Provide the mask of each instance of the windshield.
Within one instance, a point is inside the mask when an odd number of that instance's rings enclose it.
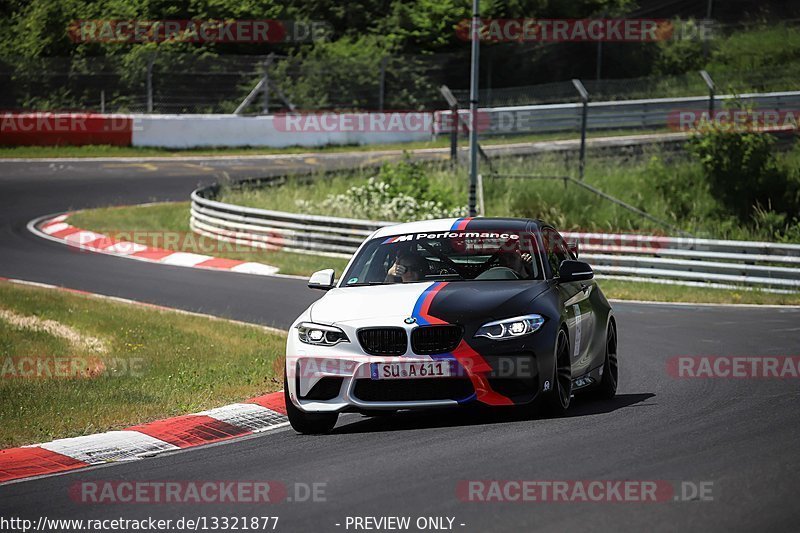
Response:
[[[502,280],[511,281],[543,279],[539,251],[534,234],[529,232],[454,232],[409,234],[371,240],[361,250],[343,277],[342,287],[433,281],[487,280]]]

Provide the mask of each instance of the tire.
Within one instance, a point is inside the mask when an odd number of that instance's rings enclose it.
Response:
[[[567,411],[571,402],[572,390],[572,378],[570,354],[569,340],[565,331],[562,328],[558,333],[556,341],[554,372],[552,383],[552,390],[544,396],[543,405],[545,414],[552,417],[563,416]]]
[[[611,322],[608,328],[606,342],[606,350],[603,368],[603,374],[599,385],[596,390],[596,398],[603,399],[609,400],[614,398],[616,394],[618,381],[617,334],[615,324]]]
[[[284,379],[284,395],[287,414],[290,424],[295,431],[301,434],[327,434],[333,429],[338,419],[338,413],[309,413],[301,410],[294,405],[289,397],[288,388],[288,384],[285,372]]]

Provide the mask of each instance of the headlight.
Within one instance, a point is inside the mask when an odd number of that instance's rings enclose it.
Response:
[[[349,342],[349,340],[344,332],[340,329],[335,327],[307,322],[303,322],[297,326],[299,338],[300,341],[309,344],[321,346],[332,346],[342,342]]]
[[[492,322],[485,324],[476,332],[475,337],[484,337],[495,340],[503,340],[525,336],[535,332],[544,324],[544,318],[537,314],[532,314],[523,316],[515,317]]]

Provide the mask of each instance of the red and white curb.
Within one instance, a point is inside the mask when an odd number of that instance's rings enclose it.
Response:
[[[65,244],[85,251],[101,253],[143,261],[177,266],[228,271],[259,275],[276,275],[279,269],[273,266],[264,264],[198,254],[168,250],[125,241],[119,241],[102,234],[74,227],[67,222],[69,213],[42,220],[35,220],[27,225],[30,231],[44,238]]]
[[[90,466],[115,462],[136,460],[162,453],[193,447],[272,430],[288,425],[283,392],[276,392],[238,403],[193,414],[133,426],[123,430],[57,440],[47,443],[0,450],[0,483],[58,473]]]

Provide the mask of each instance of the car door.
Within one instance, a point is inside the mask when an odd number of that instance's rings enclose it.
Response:
[[[558,283],[567,324],[569,331],[573,377],[579,377],[590,370],[592,362],[591,358],[590,341],[594,337],[595,319],[590,297],[595,287],[594,280]],[[551,228],[545,228],[544,233],[544,238],[547,251],[547,258],[552,276],[557,277],[559,273],[559,268],[562,261],[575,258],[569,250],[567,243],[559,233]]]

